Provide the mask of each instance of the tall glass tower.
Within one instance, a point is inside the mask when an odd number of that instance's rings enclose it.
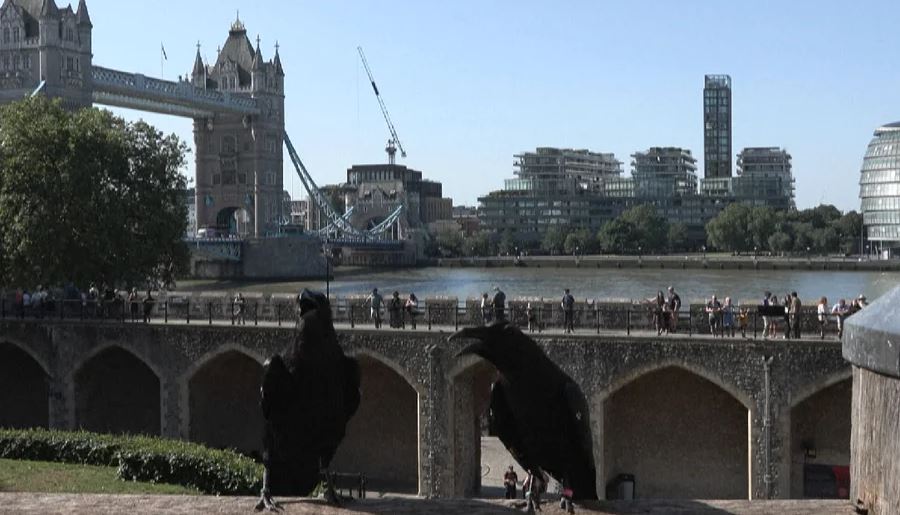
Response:
[[[732,174],[732,100],[731,79],[729,75],[706,75],[704,89],[704,156],[705,160],[704,175],[705,179],[720,178],[730,178]]]

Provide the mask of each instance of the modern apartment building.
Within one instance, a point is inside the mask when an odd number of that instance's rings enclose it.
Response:
[[[662,198],[697,194],[696,161],[693,157],[690,150],[674,147],[651,147],[648,151],[637,152],[632,155],[632,178],[634,182],[634,196],[641,198]]]
[[[737,200],[760,206],[768,206],[778,209],[791,209],[795,207],[794,200],[795,183],[792,173],[792,156],[784,149],[777,147],[752,147],[743,149],[737,156],[737,176],[732,179],[732,193]]]
[[[704,152],[704,178],[708,179],[723,178],[730,178],[732,174],[732,85],[730,75],[706,75],[703,94]]]

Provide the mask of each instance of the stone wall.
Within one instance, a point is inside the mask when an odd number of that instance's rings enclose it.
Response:
[[[662,492],[680,491],[679,478],[667,475],[660,464],[644,458],[647,452],[671,452],[648,431],[633,437],[634,450],[645,449],[624,462],[611,442],[624,441],[634,419],[649,425],[656,414],[672,435],[686,435],[693,418],[706,417],[711,445],[708,451],[695,443],[682,461],[697,470],[727,471],[720,485],[696,478],[688,485],[698,497],[722,495],[772,499],[791,495],[791,410],[804,399],[850,376],[837,342],[727,341],[707,339],[580,335],[567,337],[538,335],[538,345],[578,383],[589,405],[595,461],[598,469],[598,493],[605,494],[604,479],[619,471],[607,463],[624,463],[622,471],[638,474],[638,494],[644,484]],[[478,427],[494,373],[493,368],[474,358],[456,359],[455,355],[466,342],[447,342],[447,333],[420,331],[393,332],[359,329],[338,331],[339,340],[345,351],[364,362],[364,405],[349,429],[348,438],[337,459],[342,472],[365,472],[404,482],[421,495],[443,497],[472,495],[479,487]],[[292,328],[169,324],[165,325],[104,322],[0,320],[0,342],[22,349],[48,374],[50,427],[73,428],[77,426],[76,406],[95,409],[74,379],[97,366],[108,349],[114,349],[129,371],[152,375],[158,382],[158,433],[168,437],[205,439],[219,444],[251,441],[254,424],[231,424],[231,430],[217,433],[204,429],[201,419],[223,408],[217,397],[236,394],[213,386],[230,371],[246,377],[268,356],[283,350],[293,340]],[[641,391],[663,377],[671,381],[670,391],[680,391],[678,403],[668,406],[657,389]],[[235,409],[251,418],[253,389]],[[709,423],[711,405],[729,411]],[[151,398],[154,388],[145,388],[136,399]],[[233,354],[241,355],[240,366],[228,366]],[[379,426],[377,443],[367,425]],[[643,403],[651,414],[630,410]],[[723,454],[731,444],[743,451]],[[29,380],[39,381],[42,372],[35,372]]]

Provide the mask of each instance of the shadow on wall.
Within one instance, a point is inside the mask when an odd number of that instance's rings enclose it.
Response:
[[[37,427],[47,428],[49,415],[49,390],[47,374],[34,358],[17,346],[9,343],[0,342],[0,427],[23,429]]]
[[[75,420],[77,428],[103,433],[123,433],[157,435],[161,434],[160,401],[160,381],[154,372],[142,361],[133,354],[119,347],[111,347],[92,357],[75,373]]]
[[[604,486],[620,474],[634,475],[634,496],[639,499],[748,499],[748,410],[743,404],[715,384],[695,374],[677,367],[668,367],[648,373],[630,382],[612,394],[604,403]]]

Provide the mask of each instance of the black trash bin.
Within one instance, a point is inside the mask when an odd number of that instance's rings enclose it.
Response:
[[[606,500],[633,500],[635,497],[635,477],[631,474],[618,474],[615,478],[608,482],[606,488]]]

